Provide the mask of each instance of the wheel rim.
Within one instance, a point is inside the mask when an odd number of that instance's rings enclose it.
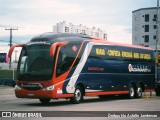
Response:
[[[76,101],[80,101],[81,97],[81,92],[78,88],[75,92],[75,97]]]
[[[137,90],[137,95],[140,97],[142,94],[142,90],[139,86]]]
[[[134,97],[134,88],[132,86],[130,89],[130,96],[133,97]]]

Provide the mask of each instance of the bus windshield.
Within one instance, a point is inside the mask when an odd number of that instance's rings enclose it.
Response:
[[[54,61],[54,57],[50,57],[50,45],[29,45],[31,46],[27,46],[22,49],[21,54],[19,60],[17,74],[18,72],[17,76],[18,80],[51,80],[54,66],[53,66]]]

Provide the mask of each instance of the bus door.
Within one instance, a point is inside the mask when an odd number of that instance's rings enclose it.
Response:
[[[77,64],[78,64],[80,59],[77,54],[78,54],[79,48],[80,45],[79,45],[75,43],[69,43],[63,46],[58,47],[56,62],[55,69],[55,79],[54,83],[58,85],[57,88],[57,94],[62,93],[60,94],[64,93],[65,94],[69,92],[66,90],[68,85],[72,90],[73,93],[74,91],[74,86],[75,82],[70,79],[75,76],[73,75],[75,74],[73,74]]]

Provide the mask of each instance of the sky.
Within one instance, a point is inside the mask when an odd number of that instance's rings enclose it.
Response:
[[[8,52],[9,46],[8,47],[9,41],[9,36],[10,34],[8,30],[5,30],[5,28],[19,28],[13,31],[13,44],[22,43],[27,43],[33,36],[41,34],[45,32],[53,32],[53,26],[60,22],[65,21],[72,24],[77,25],[81,24],[86,26],[90,28],[93,27],[99,28],[105,31],[108,37],[108,41],[132,44],[132,11],[142,8],[151,7],[156,7],[157,3],[157,0],[0,0],[0,53],[4,52]]]

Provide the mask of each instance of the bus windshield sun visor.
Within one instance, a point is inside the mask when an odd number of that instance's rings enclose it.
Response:
[[[53,57],[55,53],[57,47],[60,47],[65,45],[69,43],[67,42],[57,42],[53,44],[52,45],[50,49],[50,56]]]
[[[19,47],[24,47],[26,45],[24,44],[18,44],[13,46],[12,46],[9,51],[8,54],[8,55],[10,59],[14,50],[14,48]]]

